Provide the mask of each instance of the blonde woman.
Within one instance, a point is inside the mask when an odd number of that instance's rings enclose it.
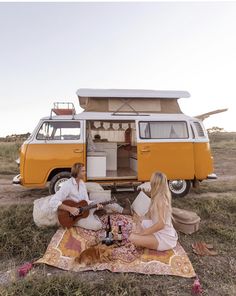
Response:
[[[151,201],[150,206],[145,218],[141,222],[138,233],[132,232],[129,238],[129,240],[137,246],[139,246],[151,249],[162,251],[174,248],[176,246],[178,238],[177,234],[172,224],[172,218],[171,195],[168,185],[166,175],[160,172],[156,172],[152,174],[150,182],[151,186]]]

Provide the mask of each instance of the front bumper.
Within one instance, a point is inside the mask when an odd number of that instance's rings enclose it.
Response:
[[[21,184],[21,178],[20,174],[19,174],[15,176],[12,181],[13,184],[17,184],[17,185]]]
[[[207,179],[217,179],[218,178],[216,174],[213,173],[209,175],[208,174]]]

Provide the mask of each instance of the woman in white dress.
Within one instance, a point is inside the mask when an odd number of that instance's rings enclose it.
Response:
[[[129,240],[137,246],[145,247],[151,249],[162,251],[174,248],[176,246],[178,238],[176,231],[172,224],[172,217],[171,194],[168,185],[166,175],[160,172],[156,172],[152,174],[150,182],[151,186],[151,201],[149,209],[145,217],[141,222],[141,225],[137,225],[137,229],[140,229],[136,232],[132,232],[129,238]]]

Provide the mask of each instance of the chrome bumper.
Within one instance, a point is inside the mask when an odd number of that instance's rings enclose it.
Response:
[[[213,173],[213,174],[208,175],[207,178],[208,179],[217,179],[218,178],[216,174]]]
[[[20,174],[19,174],[15,176],[12,181],[13,184],[21,184],[21,178]]]

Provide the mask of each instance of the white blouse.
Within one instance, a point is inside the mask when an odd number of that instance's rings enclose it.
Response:
[[[78,184],[75,179],[76,178],[71,177],[71,178],[64,182],[61,187],[52,197],[49,202],[49,206],[50,206],[53,212],[56,212],[58,208],[62,203],[65,200],[73,200],[76,202],[78,202],[82,200],[86,200],[89,204],[93,201],[90,201],[88,195],[85,183],[81,180],[80,181],[78,186]]]

